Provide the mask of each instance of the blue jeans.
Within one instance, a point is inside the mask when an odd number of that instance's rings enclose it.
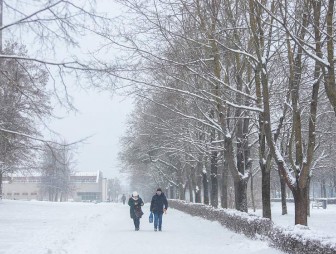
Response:
[[[159,228],[160,231],[162,227],[162,218],[163,212],[154,212],[154,227],[155,229]]]

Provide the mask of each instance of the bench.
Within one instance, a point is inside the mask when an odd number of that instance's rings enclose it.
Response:
[[[320,201],[313,201],[312,204],[312,208],[314,208],[314,207],[319,209],[320,207],[323,208],[323,203]]]

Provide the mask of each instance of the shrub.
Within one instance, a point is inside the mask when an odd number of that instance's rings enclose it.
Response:
[[[275,226],[271,220],[250,214],[231,209],[214,208],[203,204],[188,203],[184,201],[176,200],[169,200],[170,207],[177,209],[193,216],[201,217],[208,220],[217,221],[234,232],[243,234],[251,238],[262,238],[270,242],[271,245],[288,253],[299,254],[303,253],[326,254],[336,254],[336,243],[330,240],[330,237],[313,232],[308,227],[297,225],[292,228],[284,228],[277,226]]]

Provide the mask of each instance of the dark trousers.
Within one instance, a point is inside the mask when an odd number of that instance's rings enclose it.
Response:
[[[140,223],[140,218],[139,218],[135,216],[135,218],[133,218],[135,228],[138,229],[139,229]]]
[[[159,228],[159,231],[162,227],[162,218],[163,212],[154,212],[154,226],[155,230],[157,228]]]

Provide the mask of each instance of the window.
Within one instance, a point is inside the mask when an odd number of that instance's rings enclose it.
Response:
[[[21,194],[19,193],[14,193],[14,196],[19,196]]]
[[[94,178],[75,178],[70,180],[72,181],[70,182],[79,183],[95,183],[96,181],[96,179]]]
[[[32,196],[36,196],[38,194],[36,193],[31,193]]]
[[[101,198],[101,193],[99,192],[78,192],[77,195],[80,196],[81,196],[81,200],[84,201],[100,200]]]
[[[22,193],[23,196],[27,196],[29,194],[27,193]]]
[[[11,196],[13,194],[11,193],[7,193],[7,196]]]

